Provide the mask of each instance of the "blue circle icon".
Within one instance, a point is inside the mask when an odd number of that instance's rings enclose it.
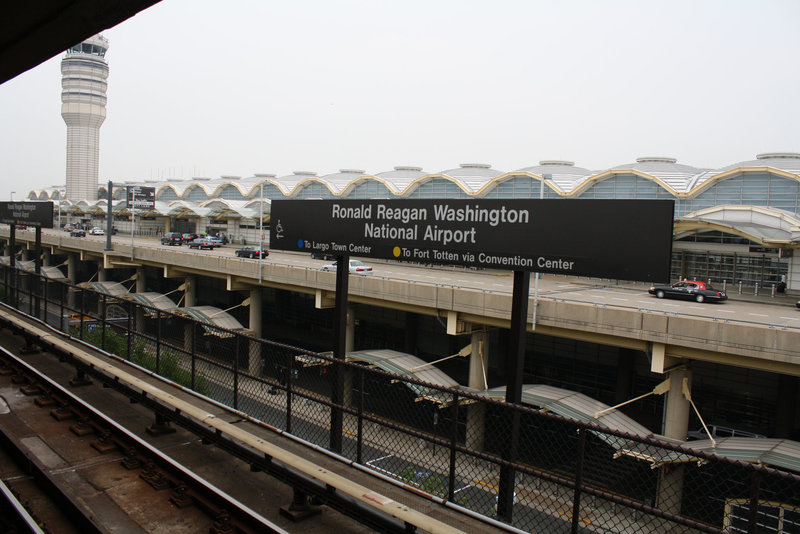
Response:
[[[303,239],[298,239],[297,244],[298,248],[303,248],[304,243]]]

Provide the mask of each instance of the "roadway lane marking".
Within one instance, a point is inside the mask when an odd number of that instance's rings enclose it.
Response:
[[[768,317],[768,315],[767,314],[749,313],[749,315],[761,317]]]
[[[718,313],[737,313],[733,310],[718,310]]]
[[[612,297],[612,300],[628,302],[630,300],[626,298]]]
[[[787,317],[781,316],[778,318],[794,321],[800,320],[799,318],[795,317]]]

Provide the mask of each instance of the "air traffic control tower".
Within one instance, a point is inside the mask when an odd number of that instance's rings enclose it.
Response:
[[[72,200],[96,200],[98,191],[99,165],[99,130],[106,117],[106,98],[108,66],[104,56],[108,48],[108,40],[98,34],[68,49],[61,63],[62,79],[62,117],[67,125],[66,190],[66,198]]]

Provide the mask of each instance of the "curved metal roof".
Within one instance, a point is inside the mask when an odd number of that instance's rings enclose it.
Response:
[[[79,287],[88,288],[107,295],[114,296],[119,296],[128,295],[130,292],[125,286],[118,282],[107,281],[103,282],[86,282],[78,284]]]
[[[206,333],[223,337],[228,337],[231,335],[223,331],[217,330],[214,326],[229,330],[249,332],[250,331],[225,310],[211,306],[195,306],[193,307],[182,307],[170,310],[177,314],[189,316],[194,318],[201,322]]]
[[[347,361],[356,361],[369,364],[391,373],[427,382],[439,386],[450,388],[460,388],[459,384],[448,375],[436,367],[412,355],[388,349],[375,349],[350,352],[347,356]],[[444,395],[438,390],[411,383],[405,383],[418,397],[435,402],[447,402],[452,398],[448,393]]]
[[[130,293],[124,297],[141,304],[164,311],[172,311],[178,307],[167,295],[155,292],[142,292],[140,293]]]
[[[709,225],[731,233],[742,235],[765,244],[800,244],[800,219],[793,214],[780,210],[755,206],[737,205],[723,205],[698,211],[677,219],[675,226],[678,238],[680,233],[696,229],[698,224]]]
[[[742,162],[716,170],[703,169],[678,163],[674,158],[658,157],[639,157],[635,162],[597,171],[575,166],[573,162],[562,160],[543,160],[537,165],[506,172],[493,169],[487,164],[463,164],[457,168],[428,174],[419,167],[403,166],[373,175],[367,174],[361,169],[342,169],[338,172],[321,176],[309,171],[299,171],[280,177],[263,173],[248,177],[224,176],[216,179],[200,178],[170,182],[145,181],[136,183],[157,187],[157,196],[168,189],[175,192],[177,199],[170,195],[170,200],[157,200],[153,214],[172,217],[212,217],[257,218],[260,212],[258,202],[261,184],[273,185],[286,197],[298,196],[305,188],[315,184],[327,189],[334,198],[348,198],[350,192],[362,184],[373,180],[388,189],[386,196],[405,199],[429,182],[437,180],[451,182],[468,196],[479,198],[489,194],[505,182],[524,175],[535,181],[546,177],[545,186],[562,198],[578,198],[596,184],[629,174],[651,181],[677,200],[696,198],[718,182],[765,173],[800,184],[800,154],[790,153],[759,154],[755,160]],[[754,241],[797,242],[796,232],[761,224],[748,225],[739,220],[736,231]],[[65,213],[89,213],[99,215],[105,211],[105,198],[92,202],[61,201],[61,210]],[[770,203],[770,189],[762,189],[763,199],[748,200],[743,196],[742,205],[753,207]],[[228,186],[233,186],[246,198],[242,200],[223,199],[219,195]],[[31,191],[28,198],[53,197],[62,187],[54,187],[48,189]],[[114,200],[114,213],[127,213],[123,200]],[[201,200],[190,200],[191,192],[196,186],[204,192]],[[725,228],[726,222],[717,215],[709,223]],[[774,202],[786,205],[786,195],[783,191]],[[538,191],[526,186],[520,189],[535,197]],[[780,186],[781,190],[793,191],[790,184]],[[624,187],[616,198],[627,198]],[[683,221],[691,221],[694,214]],[[698,217],[694,223],[703,222]],[[799,207],[795,215],[800,215]]]

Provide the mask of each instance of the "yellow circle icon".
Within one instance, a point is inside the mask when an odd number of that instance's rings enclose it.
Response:
[[[393,254],[395,257],[399,257],[401,254],[401,248],[397,246],[393,248]]]

